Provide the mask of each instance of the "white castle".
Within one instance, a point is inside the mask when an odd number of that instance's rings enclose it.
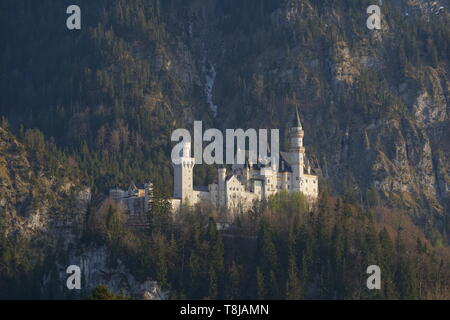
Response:
[[[303,142],[304,133],[297,110],[293,126],[289,131],[290,152],[280,152],[279,162],[277,165],[265,166],[261,164],[253,164],[248,161],[240,165],[232,164],[232,171],[228,175],[225,167],[218,168],[218,175],[217,182],[204,186],[193,186],[193,171],[195,163],[195,158],[191,157],[191,143],[185,143],[183,147],[180,164],[174,165],[174,194],[171,202],[173,210],[178,211],[182,205],[194,205],[202,201],[210,203],[220,211],[235,212],[244,212],[251,208],[255,200],[261,200],[279,192],[299,192],[304,194],[311,204],[318,198],[318,176],[311,173],[311,167],[306,158]]]

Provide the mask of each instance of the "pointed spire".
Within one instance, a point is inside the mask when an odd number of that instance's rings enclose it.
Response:
[[[296,108],[296,112],[295,117],[293,121],[293,127],[302,128],[302,124],[301,123],[299,114],[297,105]]]

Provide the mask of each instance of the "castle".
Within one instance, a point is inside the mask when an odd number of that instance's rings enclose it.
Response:
[[[119,188],[109,189],[109,195],[112,199],[118,203],[121,203],[130,215],[137,215],[142,214],[148,211],[150,206],[153,195],[153,185],[151,182],[137,185],[132,182],[127,191]]]
[[[302,192],[312,204],[318,198],[318,176],[311,173],[311,167],[306,158],[303,142],[304,133],[298,112],[289,131],[289,137],[290,145],[289,152],[280,152],[279,163],[268,166],[259,163],[254,165],[248,161],[241,165],[233,164],[229,174],[225,167],[219,167],[217,181],[207,186],[193,186],[193,171],[195,163],[195,158],[191,157],[191,143],[184,143],[180,164],[174,164],[174,195],[170,200],[173,210],[177,211],[184,205],[193,205],[200,202],[208,202],[220,211],[237,212],[244,212],[252,207],[255,200],[267,199],[271,195],[284,191],[289,192]]]

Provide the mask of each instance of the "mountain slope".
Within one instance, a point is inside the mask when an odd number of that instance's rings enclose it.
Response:
[[[299,1],[170,1],[118,0],[112,4],[107,1],[79,1],[83,14],[82,30],[74,32],[64,28],[65,3],[14,1],[4,1],[1,8],[11,13],[2,20],[2,30],[17,30],[14,34],[3,31],[1,78],[2,99],[0,111],[15,126],[38,127],[48,136],[54,136],[59,146],[67,147],[93,181],[93,186],[101,191],[112,185],[128,183],[131,179],[144,181],[150,178],[167,194],[171,194],[170,134],[173,129],[192,126],[194,118],[204,120],[204,125],[221,128],[276,127],[284,129],[292,117],[295,106],[299,106],[306,132],[305,144],[315,166],[333,193],[351,195],[367,204],[374,195],[393,206],[405,208],[422,225],[448,232],[449,138],[449,1],[418,1],[406,0],[382,3],[382,30],[368,31],[366,9],[373,1]],[[197,183],[206,183],[214,174],[214,168],[199,168],[196,173]],[[40,17],[32,31],[17,21],[28,21]]]

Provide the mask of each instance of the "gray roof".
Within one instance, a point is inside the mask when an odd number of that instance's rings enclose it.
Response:
[[[302,123],[301,125],[300,117],[298,112],[298,108],[296,106],[296,112],[295,116],[293,120],[292,127],[302,128]]]
[[[279,164],[278,169],[279,172],[292,172],[292,169],[289,163],[284,159],[282,154],[280,154]]]
[[[195,191],[208,192],[209,190],[207,186],[194,186],[193,189]]]

